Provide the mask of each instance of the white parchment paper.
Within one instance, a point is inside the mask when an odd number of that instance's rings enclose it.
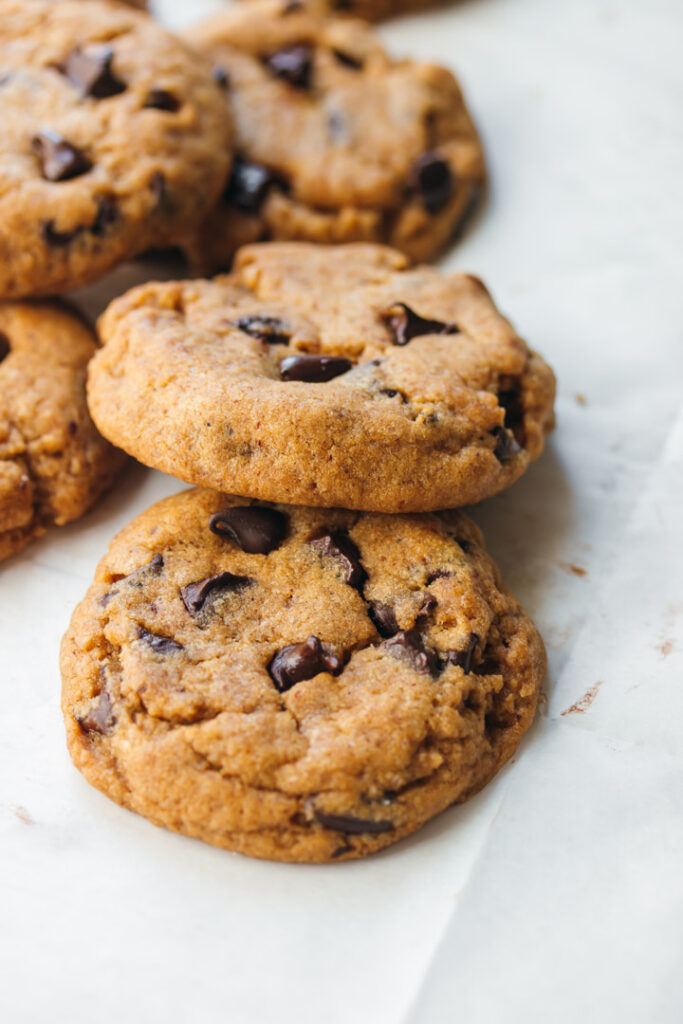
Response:
[[[473,802],[445,813],[415,836],[367,862],[308,868],[251,861],[157,829],[88,788],[67,759],[59,710],[58,642],[112,534],[152,502],[182,486],[170,478],[138,468],[85,520],[50,535],[0,568],[0,865],[1,1019],[9,1024],[228,1021],[232,1024],[414,1024],[522,1022],[676,1024],[683,1018],[683,762],[680,735],[683,718],[683,508],[682,77],[679,55],[683,13],[679,0],[463,0],[444,9],[380,27],[392,51],[449,64],[458,72],[487,146],[492,182],[487,209],[445,265],[479,272],[520,331],[553,364],[559,377],[558,429],[544,456],[514,488],[473,511],[508,582],[539,624],[551,658],[546,703],[512,764]],[[147,271],[125,267],[79,298],[90,313]],[[218,5],[219,0],[164,0],[157,8],[176,28]]]

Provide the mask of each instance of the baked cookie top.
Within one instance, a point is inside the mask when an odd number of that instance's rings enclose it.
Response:
[[[224,99],[203,62],[149,17],[119,3],[29,0],[0,0],[0,296],[11,297],[51,293],[74,288],[97,278],[115,264],[150,247],[179,242],[216,201],[229,171],[231,128]]]
[[[391,512],[444,508],[475,502],[511,484],[540,453],[553,420],[554,375],[541,358],[530,350],[496,309],[482,282],[466,274],[443,274],[429,267],[410,268],[400,252],[363,244],[327,248],[299,243],[275,243],[242,249],[233,274],[212,280],[144,284],[112,302],[98,324],[104,345],[91,364],[88,384],[91,413],[103,434],[144,463],[191,482],[266,500]]]
[[[428,260],[448,242],[485,178],[482,147],[452,72],[434,65],[390,58],[368,26],[355,20],[325,18],[309,8],[279,0],[259,0],[234,7],[187,31],[186,39],[211,60],[217,80],[222,83],[235,125],[236,161],[218,213],[210,218],[199,242],[204,256],[223,247],[224,263],[230,246],[270,238],[342,243],[356,240],[385,242],[404,250],[412,259]]]
[[[130,524],[113,541],[83,602],[76,610],[62,645],[63,707],[71,757],[89,781],[114,800],[171,829],[254,856],[290,861],[321,861],[362,856],[405,836],[450,804],[477,792],[511,754],[532,720],[545,668],[544,646],[532,623],[502,584],[475,525],[462,514],[394,516],[252,504],[207,490],[192,490],[158,503]]]
[[[85,396],[85,368],[95,349],[95,340],[89,328],[71,311],[54,303],[1,302],[0,307],[0,561],[43,533],[47,524],[61,525],[81,516],[112,482],[124,459],[123,453],[111,447],[97,432],[88,413]]]

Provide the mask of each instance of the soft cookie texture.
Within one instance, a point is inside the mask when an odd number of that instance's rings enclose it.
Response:
[[[501,581],[477,527],[461,513],[393,517],[340,511],[257,505],[206,490],[191,490],[158,503],[130,524],[115,539],[97,569],[95,582],[75,612],[62,644],[63,708],[71,757],[88,781],[119,803],[171,829],[241,853],[275,860],[312,862],[356,858],[375,851],[414,831],[433,815],[477,792],[512,754],[532,720],[545,670],[545,648],[534,626]]]
[[[195,264],[205,270],[225,269],[238,245],[268,239],[342,243],[354,241],[384,242],[397,247],[416,260],[429,260],[445,247],[476,200],[485,177],[482,148],[455,77],[441,66],[390,58],[364,22],[324,18],[311,9],[279,0],[254,0],[223,13],[189,30],[187,40],[209,58],[235,122],[236,160],[222,200],[199,234],[191,253]]]
[[[212,280],[146,284],[115,300],[98,323],[103,343],[89,370],[89,405],[102,434],[146,464],[190,482],[256,498],[309,505],[392,512],[445,508],[475,502],[513,483],[540,453],[553,420],[554,377],[546,363],[528,348],[497,310],[482,282],[466,274],[443,274],[429,266],[410,269],[404,256],[388,248],[359,244],[331,248],[295,243],[275,243],[242,249],[233,274]]]
[[[180,243],[217,200],[230,166],[231,126],[223,96],[200,59],[146,15],[118,3],[27,0],[0,0],[0,296],[11,297],[55,293],[91,282],[119,262],[150,248]]]
[[[85,375],[87,362],[95,351],[95,341],[90,329],[73,313],[57,304],[16,302],[0,302],[0,560],[12,555],[44,532],[48,524],[62,525],[83,515],[113,481],[125,457],[98,434],[90,418],[85,400]]]

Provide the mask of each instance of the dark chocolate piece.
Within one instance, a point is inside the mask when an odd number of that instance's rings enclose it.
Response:
[[[202,610],[209,596],[216,591],[237,591],[253,584],[254,580],[249,577],[236,575],[226,571],[217,574],[202,580],[190,583],[179,589],[181,597],[188,612],[196,613]]]
[[[393,829],[394,825],[392,821],[385,819],[363,819],[348,815],[331,814],[315,810],[314,815],[317,822],[326,828],[349,834],[381,834]]]
[[[343,667],[343,660],[336,656],[331,646],[323,643],[316,636],[310,636],[306,641],[286,646],[277,651],[268,666],[268,671],[279,692],[285,692],[297,683],[312,678],[323,671],[337,675]]]
[[[81,729],[86,733],[96,733],[104,735],[110,731],[115,722],[110,696],[107,690],[103,689],[99,695],[97,702],[82,718],[76,718]]]
[[[275,76],[284,80],[294,87],[306,90],[310,88],[313,68],[313,48],[307,44],[293,44],[271,54],[265,58],[264,62],[269,71]]]
[[[289,356],[280,361],[280,371],[282,379],[286,381],[326,382],[346,372],[352,368],[352,362],[344,357],[309,355],[302,355],[298,356]]]
[[[32,138],[32,148],[40,160],[43,177],[50,181],[63,181],[71,179],[87,172],[92,166],[91,162],[86,155],[80,148],[69,142],[57,132],[50,129],[44,129]]]
[[[466,646],[460,650],[451,650],[446,652],[444,658],[445,664],[451,664],[461,667],[466,675],[470,673],[472,666],[472,660],[479,638],[478,634],[471,632]]]
[[[283,321],[276,317],[264,315],[249,315],[240,318],[235,324],[240,330],[267,344],[288,344],[291,338],[291,332]]]
[[[163,635],[153,633],[140,626],[138,633],[138,638],[144,642],[154,653],[163,654],[170,654],[184,650],[184,646],[171,638]]]
[[[233,163],[232,172],[224,196],[225,202],[247,213],[257,213],[265,200],[268,193],[273,187],[286,188],[286,184],[281,176],[263,166],[236,156]]]
[[[174,94],[168,90],[159,88],[154,88],[149,91],[145,99],[143,106],[146,108],[153,108],[168,112],[176,112],[180,106],[180,102]]]
[[[369,616],[375,627],[380,635],[385,638],[389,638],[399,632],[399,626],[393,608],[386,604],[379,602],[373,602],[369,604],[368,611]]]
[[[502,463],[508,462],[518,454],[522,450],[520,446],[512,433],[504,427],[500,426],[491,431],[496,439],[494,450],[495,457]]]
[[[434,651],[426,647],[422,636],[416,628],[408,630],[401,630],[391,637],[383,641],[380,646],[395,658],[408,662],[414,670],[420,674],[429,674],[434,677],[439,673],[438,659]]]
[[[344,529],[330,531],[323,528],[311,537],[309,541],[322,557],[332,558],[339,562],[343,570],[346,583],[360,591],[367,579],[367,575],[360,561],[360,551]]]
[[[392,336],[393,344],[401,346],[405,345],[415,337],[433,334],[440,335],[450,335],[460,333],[460,329],[455,323],[447,323],[422,317],[404,303],[398,301],[379,315]]]
[[[448,202],[452,196],[454,183],[452,171],[447,161],[433,153],[425,153],[418,160],[413,168],[413,183],[418,192],[427,211],[433,214],[439,212]]]
[[[288,523],[287,515],[275,509],[262,506],[241,506],[227,508],[210,515],[209,528],[215,535],[231,537],[246,553],[266,554],[279,547],[286,534]]]
[[[11,346],[9,340],[5,334],[0,332],[0,363],[8,356],[11,350]]]
[[[97,44],[84,51],[77,47],[68,57],[62,70],[68,79],[86,96],[98,99],[108,98],[126,90],[126,84],[112,71],[113,49],[105,44]]]

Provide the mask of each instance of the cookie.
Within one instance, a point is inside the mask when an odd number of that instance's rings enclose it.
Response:
[[[363,19],[367,21],[378,21],[407,13],[427,10],[444,5],[444,0],[289,0],[289,6],[305,6],[330,16],[351,16]]]
[[[7,297],[48,294],[78,287],[99,277],[114,265],[149,248],[179,243],[215,203],[229,170],[231,129],[224,98],[201,60],[145,14],[118,3],[29,0],[1,0],[0,35],[0,296]]]
[[[83,515],[112,483],[125,458],[123,453],[111,447],[97,432],[88,413],[85,396],[86,364],[96,349],[92,332],[73,312],[54,303],[1,302],[0,307],[0,560],[10,556],[43,533],[49,524],[62,525]]]
[[[238,6],[190,29],[187,40],[208,58],[223,89],[235,124],[236,160],[221,202],[211,215],[190,252],[195,264],[206,270],[226,269],[238,245],[269,239],[340,243],[363,241],[387,243],[404,251],[412,260],[430,260],[448,244],[480,193],[486,175],[481,144],[455,77],[444,67],[390,58],[368,26],[358,21],[324,18],[311,9],[278,0],[258,0]]]
[[[513,483],[540,453],[553,420],[554,377],[551,370],[519,337],[498,311],[482,282],[464,273],[444,275],[432,267],[410,269],[403,254],[374,245],[323,247],[298,243],[271,243],[242,249],[233,274],[210,280],[145,284],[114,301],[98,323],[104,345],[90,365],[88,390],[91,414],[104,435],[144,463],[189,482],[261,499],[395,513],[451,507],[475,502]]]
[[[208,490],[192,490],[164,500],[133,521],[115,539],[97,569],[95,582],[76,610],[62,644],[63,707],[70,754],[87,780],[115,801],[168,828],[241,853],[276,860],[312,862],[356,858],[378,850],[413,832],[432,816],[477,792],[512,754],[532,720],[545,669],[544,646],[534,626],[502,583],[475,525],[461,513],[393,517],[382,515],[252,504]]]

